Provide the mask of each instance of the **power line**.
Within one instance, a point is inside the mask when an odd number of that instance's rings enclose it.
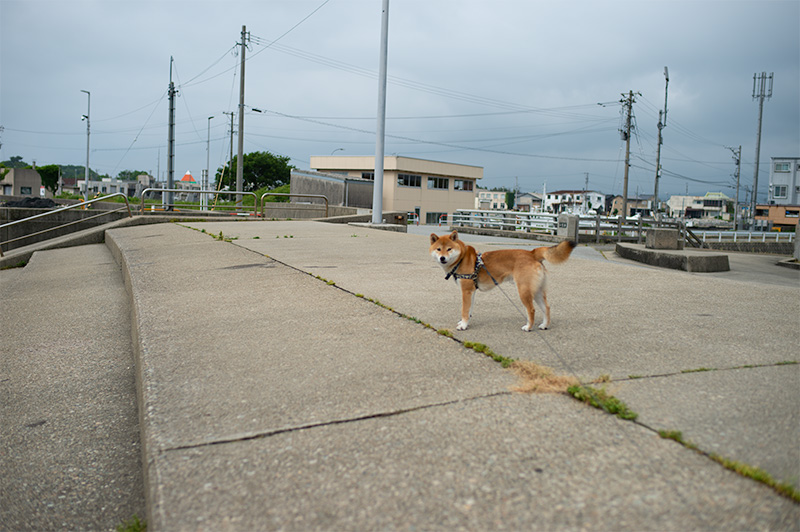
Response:
[[[387,134],[386,136],[395,139],[404,140],[415,143],[439,146],[466,151],[474,151],[523,157],[538,158],[558,160],[566,160],[592,162],[617,162],[617,159],[582,158],[578,157],[568,157],[538,154],[530,154],[522,153],[478,147],[472,147],[448,142],[430,141],[399,135],[391,135]],[[250,108],[257,112],[269,113],[280,116],[331,127],[339,129],[367,134],[374,135],[374,131],[337,124],[325,122],[318,120],[299,117],[273,110],[256,108]]]

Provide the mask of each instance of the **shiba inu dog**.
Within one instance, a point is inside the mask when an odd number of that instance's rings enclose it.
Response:
[[[529,332],[534,327],[534,301],[545,313],[544,319],[538,327],[543,330],[550,326],[550,309],[545,292],[546,272],[542,261],[547,260],[555,264],[563,262],[567,260],[576,244],[572,241],[563,241],[557,245],[548,247],[538,247],[532,250],[513,249],[489,251],[481,254],[476,252],[475,248],[463,242],[455,230],[448,235],[438,236],[433,232],[430,236],[430,254],[446,273],[445,279],[452,277],[460,286],[462,294],[461,320],[457,324],[457,330],[464,330],[468,327],[471,309],[477,290],[488,290],[511,278],[517,286],[519,296],[527,312],[527,322],[521,329]]]

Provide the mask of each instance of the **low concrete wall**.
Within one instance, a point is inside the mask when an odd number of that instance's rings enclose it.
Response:
[[[326,210],[324,204],[306,204],[283,202],[266,202],[264,208],[264,215],[265,219],[276,219],[287,220],[323,218],[326,216]],[[354,208],[335,206],[329,206],[327,212],[327,216],[332,216],[348,214],[354,214],[358,211]]]
[[[2,248],[4,252],[24,246],[105,224],[124,218],[128,216],[127,210],[109,213],[94,219],[82,221],[109,209],[102,209],[82,210],[78,208],[57,213],[43,218],[33,220],[7,227],[0,228],[0,243],[20,237],[27,237],[22,240],[3,244]],[[50,212],[57,209],[33,209],[6,207],[0,207],[0,225],[20,220],[44,213]],[[32,236],[25,236],[45,230],[48,232]],[[124,204],[109,204],[124,209]],[[69,223],[73,224],[63,227],[58,227]]]
[[[792,255],[795,247],[794,242],[712,242],[706,241],[705,243],[708,249],[725,251],[785,255]]]
[[[362,214],[330,217],[326,219],[321,219],[318,221],[323,221],[329,223],[341,223],[345,224],[350,223],[370,223],[372,219],[372,213]],[[395,212],[383,212],[383,220],[388,224],[407,226],[407,213],[404,211],[397,211]]]

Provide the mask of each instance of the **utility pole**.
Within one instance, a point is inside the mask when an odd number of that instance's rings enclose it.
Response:
[[[755,214],[757,199],[761,136],[763,112],[763,106],[765,98],[769,99],[772,95],[774,73],[770,73],[767,77],[766,72],[762,72],[758,77],[754,73],[753,80],[753,99],[759,99],[758,129],[755,158],[753,185],[751,197],[749,217],[753,226],[755,223]],[[769,81],[769,85],[767,90],[767,81]]]
[[[90,145],[90,92],[85,90],[80,91],[87,94],[87,114],[81,118],[86,120],[87,128],[87,138],[86,157],[85,180],[85,186],[84,201],[88,201],[89,197],[89,184],[90,172],[89,167]]]
[[[629,91],[627,95],[624,92],[622,101],[626,113],[625,128],[622,132],[622,139],[626,141],[623,194],[622,216],[627,219],[628,189],[630,158],[631,117],[632,113],[632,106],[635,101],[633,91]]]
[[[210,122],[215,116],[209,116],[207,120],[207,162],[205,171],[205,175],[201,186],[202,190],[209,190],[209,178],[210,150]],[[208,199],[205,194],[201,193],[201,210],[205,211],[208,203]]]
[[[725,147],[730,150],[731,150],[733,158],[735,162],[736,194],[735,198],[734,219],[734,231],[739,230],[739,199],[740,177],[741,149],[741,144],[736,151],[731,147]]]
[[[229,174],[233,167],[233,149],[234,127],[234,112],[224,112],[222,113],[230,116],[230,145],[229,168]]]
[[[241,192],[243,189],[243,154],[244,132],[244,101],[245,79],[245,60],[246,42],[249,38],[249,34],[246,31],[246,26],[243,24],[241,34],[241,53],[240,76],[239,122],[238,137],[238,150],[236,176],[236,192]],[[242,207],[242,196],[237,193],[235,202],[237,210]]]
[[[584,171],[585,177],[585,183],[584,187],[583,200],[582,213],[587,215],[588,211],[588,191],[589,173]]]
[[[174,142],[175,114],[175,97],[177,93],[172,80],[172,70],[173,58],[171,55],[170,60],[170,79],[168,91],[169,105],[168,136],[167,174],[167,189],[174,189]],[[173,210],[173,192],[166,192],[166,210]]]
[[[663,143],[662,133],[662,129],[666,127],[667,111],[667,95],[669,79],[668,69],[665,65],[664,70],[665,82],[665,101],[663,113],[663,122],[662,119],[662,111],[659,109],[658,135],[656,168],[654,192],[654,217],[659,220],[658,208],[659,202],[658,195],[659,183],[659,179],[661,175],[661,167],[660,163],[661,147]]]
[[[382,224],[383,195],[385,134],[386,102],[387,70],[388,44],[388,22],[389,0],[382,0],[381,36],[379,58],[378,103],[376,138],[375,168],[373,189],[372,224]]]

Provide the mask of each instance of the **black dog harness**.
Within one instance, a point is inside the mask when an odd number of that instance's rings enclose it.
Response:
[[[458,280],[462,279],[473,280],[477,289],[478,285],[478,275],[481,268],[485,268],[481,257],[481,253],[477,253],[474,272],[470,274],[459,274],[454,272],[460,267],[461,260],[457,263],[451,271],[446,275],[445,279],[448,280],[452,276],[456,284],[458,284]]]

